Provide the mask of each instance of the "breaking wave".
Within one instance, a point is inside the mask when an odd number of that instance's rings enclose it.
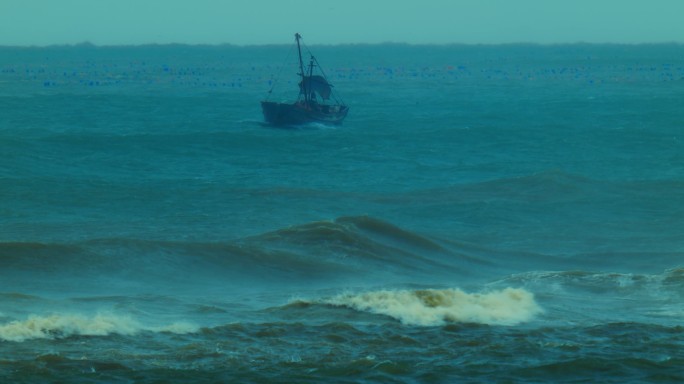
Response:
[[[334,306],[346,307],[361,311],[389,316],[407,325],[430,326],[443,325],[449,323],[474,323],[492,325],[515,325],[532,320],[536,315],[541,313],[542,309],[536,302],[533,294],[523,289],[507,288],[501,290],[482,293],[467,293],[459,289],[394,290],[384,290],[350,294],[342,294],[322,301],[322,303]]]
[[[131,317],[113,314],[98,314],[90,316],[79,314],[53,314],[45,316],[32,315],[24,320],[16,320],[0,325],[0,340],[5,341],[21,342],[36,339],[59,339],[74,336],[104,336],[115,334],[130,336],[146,331],[175,333],[180,334],[192,333],[197,331],[197,327],[188,323],[175,323],[157,327],[145,326]]]

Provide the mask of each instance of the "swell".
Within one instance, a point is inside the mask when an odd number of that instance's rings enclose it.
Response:
[[[431,233],[445,237],[453,234],[453,229],[444,230],[446,219],[455,223],[449,227],[458,229],[457,239],[491,249],[511,250],[548,255],[563,256],[612,254],[621,255],[634,254],[663,255],[681,249],[684,244],[678,230],[680,219],[684,214],[684,179],[623,180],[597,179],[565,172],[552,170],[518,177],[497,178],[492,180],[453,185],[443,188],[425,189],[382,197],[379,201],[385,204],[402,205],[417,215],[429,213],[439,226],[429,223]],[[637,258],[627,257],[612,266],[622,265],[633,270],[643,265],[631,265]],[[581,268],[593,261],[588,257],[582,257]],[[661,269],[675,265],[672,260],[668,264],[656,266]],[[602,262],[603,257],[595,257],[593,262]]]
[[[628,205],[635,205],[654,208],[679,210],[680,203],[684,201],[684,180],[680,178],[625,179],[593,178],[588,176],[552,169],[513,177],[505,176],[483,181],[474,181],[462,184],[457,184],[446,187],[416,190],[412,192],[395,194],[380,198],[380,201],[394,202],[412,199],[422,202],[445,202],[452,203],[475,202],[483,203],[492,202],[500,202],[541,205],[570,203],[601,204],[609,210],[617,206]]]
[[[130,278],[142,281],[167,280],[171,278],[176,283],[210,279],[228,284],[240,284],[244,281],[305,284],[317,281],[362,280],[370,276],[429,277],[445,275],[466,277],[476,273],[490,264],[485,260],[454,249],[452,244],[441,242],[370,217],[346,217],[331,221],[312,222],[230,242],[193,242],[128,239],[103,239],[67,244],[21,243],[0,243],[0,260],[4,267],[0,273],[11,281],[53,277],[67,277]]]
[[[293,284],[320,282],[373,280],[368,277],[382,277],[390,282],[395,279],[417,283],[422,282],[452,284],[474,278],[486,278],[531,271],[558,270],[598,270],[620,273],[639,271],[657,272],[680,264],[681,252],[641,251],[630,246],[610,252],[570,253],[558,255],[512,250],[499,250],[487,244],[431,237],[401,228],[391,223],[367,216],[357,216],[292,226],[259,235],[226,242],[161,241],[123,238],[93,240],[75,243],[58,244],[6,242],[0,244],[0,261],[3,267],[0,273],[9,282],[52,276],[73,277],[125,277],[140,280],[171,279],[175,282],[191,282],[204,279],[238,284],[248,279]],[[555,240],[562,241],[560,234]]]

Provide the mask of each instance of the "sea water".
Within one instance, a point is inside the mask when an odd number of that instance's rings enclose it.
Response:
[[[297,63],[291,47],[174,46],[98,47],[86,45],[39,48],[0,48],[0,382],[350,382],[680,382],[684,380],[684,47],[680,45],[442,46],[369,45],[311,47],[338,95],[351,107],[343,126],[269,127],[262,123],[260,100],[293,100],[297,95]]]

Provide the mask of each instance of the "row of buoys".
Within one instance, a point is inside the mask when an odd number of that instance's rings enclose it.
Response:
[[[337,80],[346,81],[370,80],[381,81],[413,80],[438,81],[504,81],[508,80],[529,81],[554,80],[585,81],[590,84],[610,82],[666,81],[684,81],[684,67],[678,64],[665,63],[661,64],[632,63],[628,65],[597,64],[573,66],[543,67],[527,66],[515,63],[505,63],[500,66],[486,66],[481,63],[455,63],[436,66],[377,66],[330,68],[326,72],[333,84]],[[18,78],[25,83],[38,83],[45,87],[56,87],[76,84],[91,87],[134,84],[173,84],[192,87],[229,88],[257,87],[271,88],[276,70],[270,65],[243,64],[238,67],[209,65],[203,66],[174,66],[170,64],[150,64],[146,62],[129,62],[125,64],[87,62],[74,68],[67,68],[42,64],[0,67],[0,77]],[[296,81],[295,72],[285,76],[281,81]]]
[[[334,70],[329,73],[331,80],[337,79],[354,80],[377,80],[382,78],[395,79],[427,79],[450,80],[468,79],[473,80],[555,80],[586,81],[592,84],[604,82],[665,81],[684,80],[684,68],[664,65],[658,71],[646,73],[639,70],[635,71],[630,67],[617,66],[613,67],[589,66],[546,68],[527,68],[523,66],[510,66],[503,68],[475,68],[463,65],[447,65],[442,67],[400,68],[379,67],[357,68],[345,68]],[[657,78],[652,75],[657,74]]]

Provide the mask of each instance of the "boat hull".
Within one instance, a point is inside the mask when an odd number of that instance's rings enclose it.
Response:
[[[346,117],[349,107],[341,105],[308,105],[300,102],[291,104],[263,101],[261,103],[265,121],[270,124],[279,126],[300,125],[311,123],[319,123],[331,125],[340,125]]]

